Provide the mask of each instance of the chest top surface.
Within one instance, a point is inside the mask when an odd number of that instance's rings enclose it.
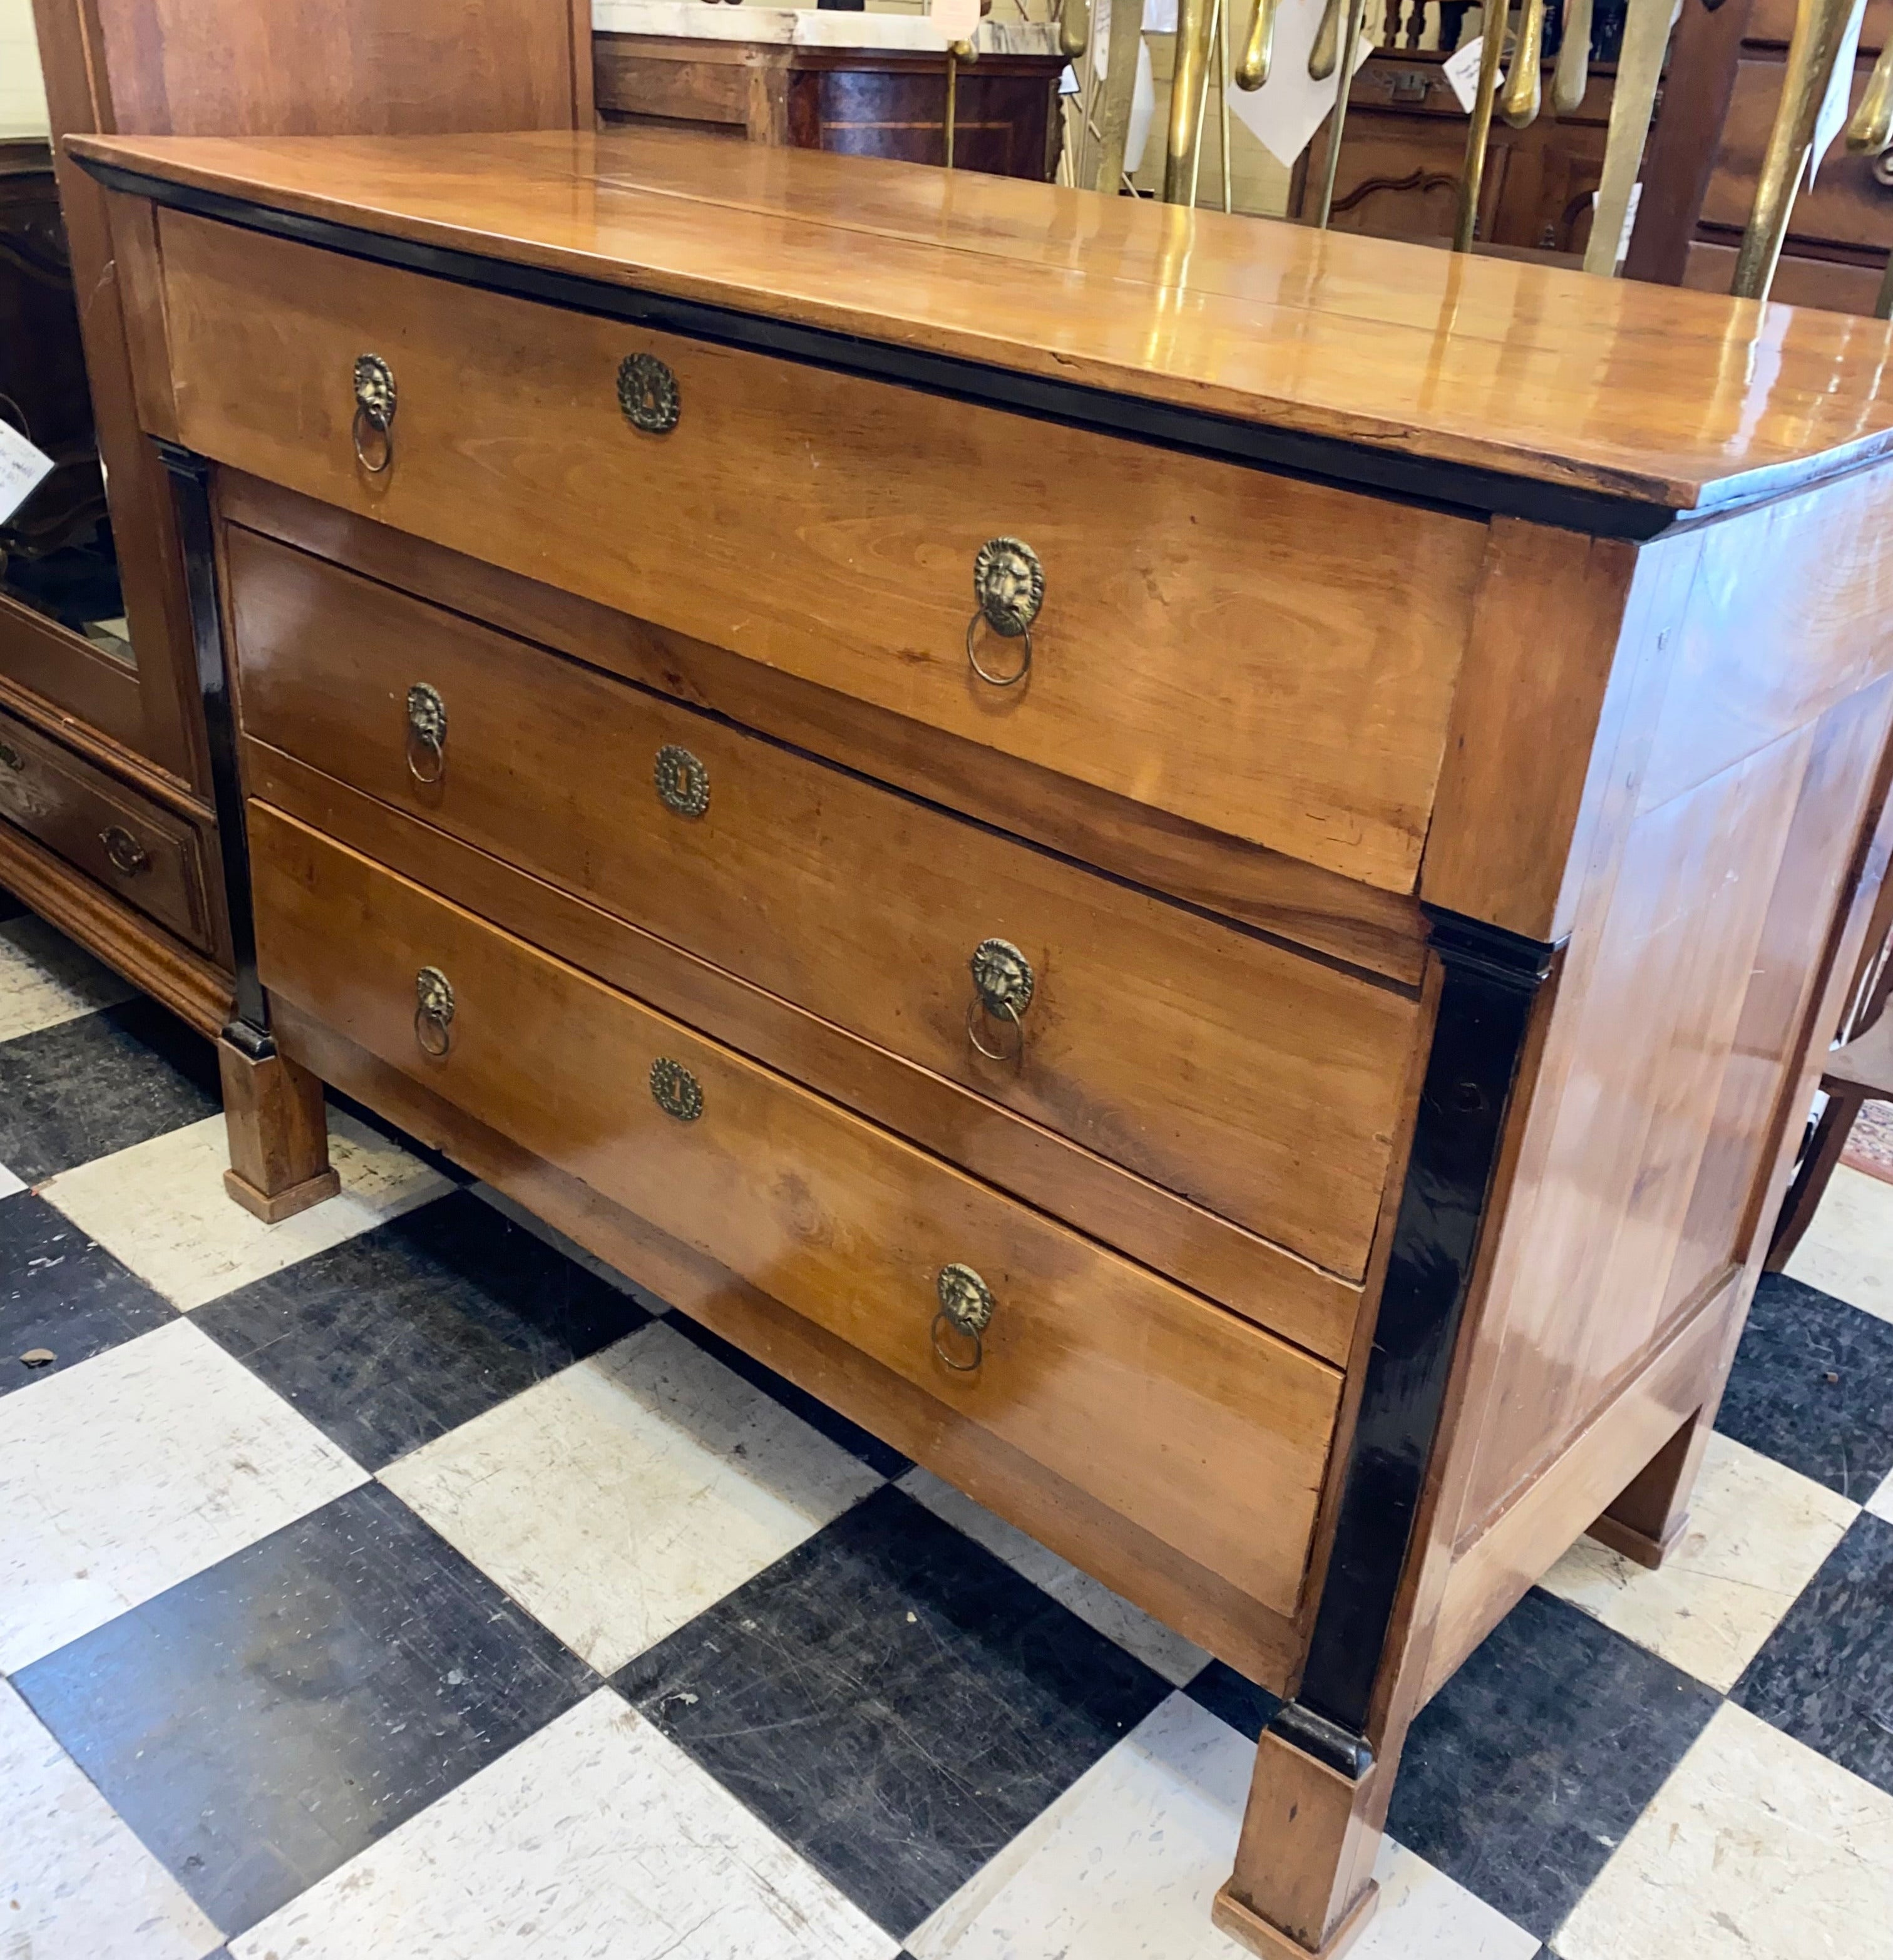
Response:
[[[1882,322],[1716,296],[964,173],[724,142],[679,132],[541,132],[463,137],[72,138],[72,151],[107,183],[234,220],[390,253],[465,278],[503,269],[709,306],[832,337],[827,358],[850,365],[851,347],[888,350],[1326,446],[1307,466],[1372,481],[1376,466],[1430,471],[1436,493],[1450,499],[1452,476],[1476,473],[1663,513],[1710,513],[1868,464],[1893,448],[1893,332]]]

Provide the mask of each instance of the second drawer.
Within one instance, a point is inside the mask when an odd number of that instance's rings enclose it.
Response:
[[[1020,1112],[1160,1185],[1351,1279],[1364,1271],[1418,1012],[1409,998],[1095,873],[252,533],[232,532],[231,562],[244,730],[313,767],[420,816],[846,1029]]]

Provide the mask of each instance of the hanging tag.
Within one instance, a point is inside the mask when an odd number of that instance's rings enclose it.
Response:
[[[1475,104],[1483,43],[1483,35],[1475,37],[1457,49],[1443,65],[1441,71],[1452,89],[1464,113],[1471,116]],[[1503,88],[1503,78],[1502,72],[1498,79],[1497,88]]]
[[[1257,91],[1232,91],[1228,97],[1228,110],[1283,166],[1291,168],[1335,107],[1338,84],[1334,75],[1317,81],[1308,75],[1308,63],[1325,9],[1325,0],[1280,0],[1276,23],[1274,56],[1268,81]],[[1364,32],[1357,42],[1351,77],[1373,52],[1373,44]]]
[[[1863,25],[1866,0],[1856,0],[1840,46],[1829,86],[1816,122],[1808,163],[1806,183],[1812,190],[1820,164],[1841,132],[1849,113],[1856,52]]]
[[[55,466],[53,459],[41,450],[11,424],[0,418],[0,523],[8,523]]]
[[[943,47],[956,43],[972,43],[979,25],[979,0],[932,0],[929,16],[936,33],[940,36]]]

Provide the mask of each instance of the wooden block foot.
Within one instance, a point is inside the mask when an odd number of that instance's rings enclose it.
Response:
[[[1640,1566],[1651,1570],[1659,1569],[1688,1528],[1689,1514],[1685,1510],[1667,1521],[1660,1538],[1627,1524],[1607,1513],[1596,1519],[1588,1529],[1588,1535]]]
[[[234,1169],[225,1170],[224,1185],[227,1195],[241,1207],[268,1224],[276,1224],[338,1194],[340,1186],[339,1172],[330,1168],[275,1194],[266,1193],[240,1176]]]
[[[1370,1881],[1357,1901],[1333,1930],[1318,1953],[1312,1952],[1235,1898],[1227,1884],[1217,1893],[1212,1905],[1212,1920],[1217,1928],[1265,1960],[1337,1960],[1354,1945],[1372,1917],[1379,1901],[1378,1885]]]

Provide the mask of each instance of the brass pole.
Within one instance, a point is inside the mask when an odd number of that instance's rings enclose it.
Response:
[[[1541,108],[1541,66],[1545,0],[1526,0],[1511,65],[1497,103],[1498,111],[1509,126],[1522,129],[1536,120]]]
[[[1332,73],[1338,59],[1342,0],[1327,0],[1309,59],[1309,73],[1312,80],[1325,80]]]
[[[1457,253],[1469,252],[1473,241],[1506,27],[1503,0],[1488,6],[1474,105],[1469,123],[1452,248]]]
[[[1832,78],[1839,49],[1853,11],[1854,0],[1799,0],[1796,24],[1786,60],[1782,94],[1761,169],[1756,200],[1739,255],[1731,291],[1736,298],[1766,298],[1783,243],[1795,197],[1806,174],[1816,119]]]
[[[1272,62],[1273,41],[1279,0],[1257,0],[1248,40],[1234,73],[1236,85],[1246,91],[1255,91],[1266,83]]]
[[[1322,186],[1313,221],[1316,229],[1326,229],[1329,224],[1339,158],[1366,0],[1346,0],[1344,37],[1335,65],[1338,75],[1335,104],[1331,114]]]
[[[1593,11],[1592,0],[1567,0],[1562,28],[1563,37],[1554,77],[1553,107],[1560,118],[1571,116],[1580,106],[1588,87],[1588,66]]]
[[[946,113],[943,126],[945,169],[952,170],[955,164],[958,68],[962,64],[971,65],[977,59],[976,49],[970,41],[950,43],[947,52]]]
[[[1230,17],[1235,0],[1217,0],[1220,31],[1217,78],[1220,119],[1222,208],[1226,214],[1233,212],[1233,183],[1229,94],[1231,70],[1231,42]]]
[[[1670,31],[1673,0],[1630,0],[1613,91],[1602,175],[1583,270],[1606,278],[1615,276],[1618,253],[1646,145]]]
[[[1118,0],[1112,8],[1108,36],[1104,44],[1107,59],[1100,118],[1099,152],[1094,188],[1106,195],[1116,196],[1121,189],[1129,123],[1138,65],[1143,0]]]
[[[1889,259],[1876,300],[1874,309],[1874,317],[1882,320],[1893,319],[1893,255],[1889,255]]]
[[[1207,108],[1212,70],[1212,56],[1223,10],[1223,0],[1213,0],[1195,119],[1197,129],[1196,145],[1191,159],[1188,202],[1192,208],[1198,205],[1203,145],[1203,132],[1206,124]]]
[[[1210,0],[1179,0],[1179,21],[1169,113],[1163,189],[1163,201],[1176,205],[1188,202],[1196,152],[1199,141],[1202,84],[1211,18]],[[1125,0],[1125,4],[1137,4],[1137,0]]]

